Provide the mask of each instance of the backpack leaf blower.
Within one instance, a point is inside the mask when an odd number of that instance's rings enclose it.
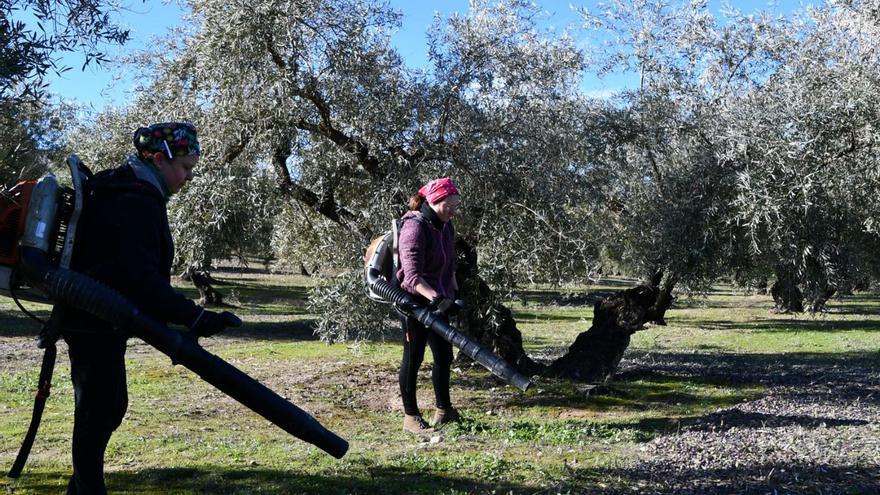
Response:
[[[435,332],[466,355],[486,368],[503,381],[525,391],[531,385],[529,378],[519,372],[499,356],[450,325],[446,319],[422,305],[416,303],[411,295],[397,286],[394,273],[397,263],[397,247],[398,227],[396,221],[391,231],[373,241],[368,248],[365,257],[365,273],[368,297],[380,303],[392,304],[399,311],[405,315],[414,317],[426,327]]]
[[[195,338],[171,329],[140,311],[132,303],[112,289],[84,275],[69,269],[76,233],[76,222],[82,208],[83,192],[91,173],[73,154],[67,161],[73,181],[74,189],[59,186],[54,176],[50,174],[37,181],[24,181],[0,196],[0,295],[55,304],[52,316],[41,332],[39,346],[46,348],[36,402],[30,428],[9,476],[18,477],[27,458],[40,418],[49,387],[57,337],[58,310],[69,306],[88,312],[140,338],[171,358],[172,363],[183,365],[223,392],[294,436],[315,445],[336,458],[342,458],[348,450],[348,442],[325,428],[313,417],[235,367],[201,347]]]

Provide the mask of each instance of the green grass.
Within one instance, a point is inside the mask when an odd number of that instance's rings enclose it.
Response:
[[[722,352],[755,353],[814,353],[823,354],[877,352],[876,334],[880,328],[880,315],[877,311],[878,300],[873,296],[851,296],[830,303],[828,312],[814,315],[773,314],[769,311],[771,304],[767,297],[755,295],[745,296],[729,291],[718,290],[705,300],[685,301],[681,308],[670,312],[668,322],[676,331],[671,332],[661,327],[654,327],[636,334],[633,343],[634,348],[661,350],[706,350]]]
[[[204,342],[206,347],[308,411],[351,444],[350,452],[340,461],[288,435],[140,342],[127,353],[130,406],[122,427],[113,436],[106,457],[108,486],[116,494],[387,493],[488,493],[581,492],[622,482],[615,473],[632,462],[639,446],[657,436],[678,430],[682,423],[761,395],[764,389],[758,383],[733,383],[721,376],[702,377],[648,370],[620,377],[605,394],[591,395],[583,384],[540,377],[526,394],[502,385],[479,367],[454,365],[452,395],[467,419],[444,429],[436,444],[402,433],[396,375],[402,349],[397,342],[329,345],[313,339],[304,297],[313,280],[305,277],[221,272],[221,289],[245,321],[244,329]],[[833,301],[829,312],[815,317],[771,314],[768,297],[743,295],[721,288],[704,299],[678,301],[668,315],[669,326],[651,326],[633,336],[631,351],[643,355],[712,355],[718,359],[827,360],[843,364],[854,357],[877,360],[878,297],[861,295]],[[0,409],[0,467],[10,466],[27,425],[40,352],[28,342],[37,325],[19,316],[11,301],[2,299],[0,307]],[[62,492],[70,471],[70,445],[73,399],[66,356],[60,352],[52,394],[28,467],[20,480],[0,479],[1,492],[20,494],[52,494]],[[511,304],[529,352],[560,352],[591,325],[592,306],[555,306],[559,294],[539,286]],[[433,401],[427,365],[420,377],[420,402],[427,414]],[[616,281],[591,290],[620,289],[626,282]],[[49,315],[46,306],[28,305],[42,317]]]

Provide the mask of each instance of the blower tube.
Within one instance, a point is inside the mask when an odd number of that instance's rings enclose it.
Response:
[[[524,391],[531,385],[529,378],[519,372],[504,360],[453,327],[443,318],[426,308],[416,304],[408,293],[388,282],[375,267],[367,267],[366,272],[367,283],[371,291],[386,301],[396,304],[400,310],[415,317],[418,321],[438,334],[444,339],[459,349],[466,355],[483,366],[500,379]]]
[[[348,442],[325,428],[313,417],[240,370],[200,346],[196,339],[171,329],[139,311],[135,306],[117,292],[86,276],[70,270],[52,267],[46,259],[45,253],[36,248],[22,246],[21,268],[26,279],[43,290],[57,303],[83,310],[111,323],[115,328],[128,329],[135,335],[171,358],[173,364],[181,364],[218,389],[265,418],[287,432],[318,447],[336,458],[342,458],[348,450]]]

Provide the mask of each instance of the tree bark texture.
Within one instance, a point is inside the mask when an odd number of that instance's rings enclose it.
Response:
[[[183,278],[188,280],[198,289],[200,296],[199,303],[205,305],[224,306],[223,295],[210,285],[216,281],[210,276],[209,272],[192,269],[185,271]]]
[[[648,311],[645,317],[645,321],[655,323],[659,325],[666,325],[665,316],[666,311],[670,308],[675,299],[672,294],[678,277],[673,273],[666,273],[665,276],[660,272],[661,276],[652,276],[650,286],[656,289],[658,294],[655,302]]]
[[[824,310],[828,300],[837,293],[837,289],[825,284],[823,284],[810,290],[806,296],[807,310],[812,313],[820,312]]]

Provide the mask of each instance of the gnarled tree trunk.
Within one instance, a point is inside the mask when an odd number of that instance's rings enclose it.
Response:
[[[199,303],[203,305],[210,305],[221,306],[225,305],[222,294],[213,288],[211,284],[217,282],[210,275],[210,273],[204,270],[197,270],[193,268],[188,268],[180,278],[190,281],[196,287],[200,294]]]
[[[488,347],[522,372],[531,375],[543,373],[590,383],[604,384],[613,376],[630,342],[630,335],[642,327],[658,299],[659,289],[645,285],[617,292],[595,303],[593,324],[589,330],[580,334],[567,352],[548,367],[531,359],[524,350],[521,335],[509,309],[500,304],[491,288],[478,276],[476,250],[463,240],[457,240],[458,265],[457,274],[462,298],[470,305],[465,312],[452,322],[455,326]]]
[[[630,342],[631,335],[642,328],[651,307],[655,305],[658,297],[658,289],[643,285],[622,291],[602,301],[596,303],[594,310],[593,324],[589,330],[580,334],[565,355],[553,362],[549,369],[549,374],[590,383],[603,384],[607,383],[615,372]]]
[[[457,264],[456,276],[459,284],[460,297],[467,302],[468,308],[451,323],[459,329],[489,348],[523,373],[531,374],[539,372],[542,368],[527,355],[522,344],[522,334],[517,328],[510,310],[501,304],[492,290],[478,275],[476,249],[467,242],[459,238],[456,242]]]
[[[672,294],[678,277],[673,273],[664,273],[660,271],[652,277],[650,286],[657,290],[657,294],[656,301],[648,310],[645,316],[645,321],[655,323],[659,325],[666,325],[665,316],[666,311],[670,308],[675,299]]]
[[[820,312],[824,310],[828,300],[836,294],[837,289],[826,284],[822,284],[810,289],[806,295],[805,299],[807,303],[807,310],[812,313]]]
[[[804,311],[803,302],[803,295],[798,287],[795,277],[788,271],[777,267],[776,272],[776,280],[771,287],[770,292],[775,303],[774,312],[783,313],[799,313]]]

